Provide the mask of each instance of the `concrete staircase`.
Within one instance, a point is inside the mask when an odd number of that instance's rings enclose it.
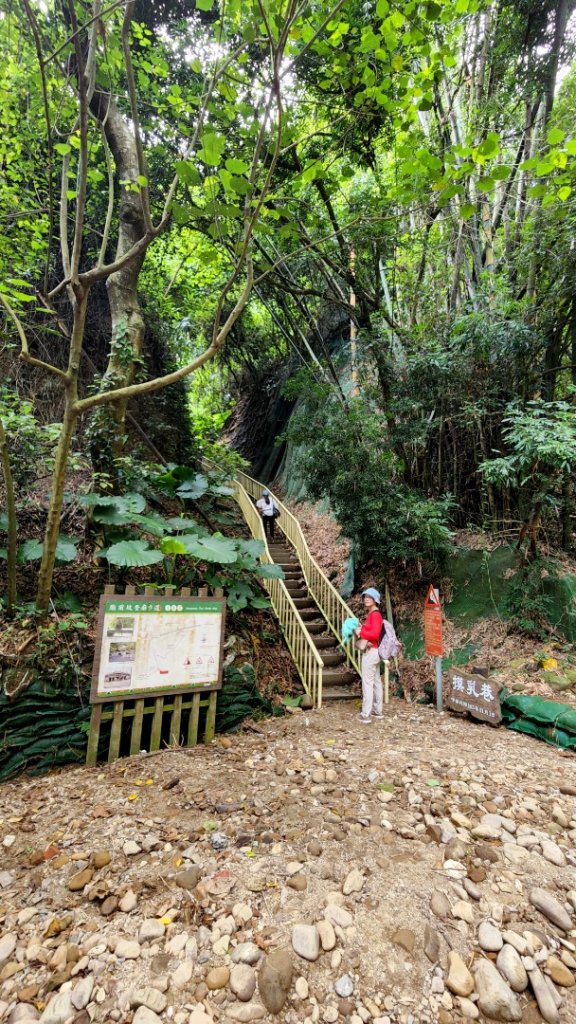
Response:
[[[358,675],[346,666],[346,658],[334,634],[330,629],[319,607],[307,588],[296,550],[288,543],[283,535],[278,536],[279,531],[277,525],[275,540],[268,542],[268,549],[273,562],[281,566],[285,575],[285,585],[304,623],[306,629],[314,645],[320,653],[324,667],[322,671],[322,698],[323,702],[337,700],[351,700],[359,697],[358,682]]]

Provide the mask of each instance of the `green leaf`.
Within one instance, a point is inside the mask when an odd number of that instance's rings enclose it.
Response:
[[[495,181],[490,177],[487,176],[480,179],[477,183],[477,190],[482,193],[487,193],[493,191],[495,187]]]
[[[282,698],[282,705],[289,707],[300,707],[303,700],[304,695],[291,696],[287,695]]]
[[[181,538],[173,537],[165,537],[161,540],[160,547],[164,555],[184,555],[188,553],[186,546]]]
[[[565,136],[565,132],[559,128],[553,127],[548,131],[547,136],[547,140],[548,144],[552,146],[560,143],[564,140]]]
[[[104,552],[102,554],[110,564],[115,566],[134,567],[152,565],[162,560],[163,556],[162,552],[157,550],[151,549],[147,542],[140,540],[122,541],[113,545]]]
[[[190,530],[198,531],[199,528],[197,523],[192,518],[182,517],[171,517],[165,521],[167,526],[171,529],[177,530],[192,531]]]
[[[62,143],[55,143],[54,148],[55,152],[62,156],[69,154],[71,151],[70,145]]]
[[[378,0],[376,7],[376,15],[380,18],[384,18],[388,14],[390,7],[388,0]]]
[[[284,571],[279,565],[271,563],[259,564],[255,571],[256,575],[262,578],[269,579],[276,578],[280,579],[284,578]]]
[[[202,496],[208,491],[209,487],[208,479],[202,474],[195,474],[193,478],[184,480],[176,489],[176,493],[179,497],[190,500],[196,500]]]
[[[475,207],[471,204],[465,203],[460,206],[460,213],[462,220],[466,221],[475,213]]]
[[[35,561],[41,559],[43,552],[43,543],[38,540],[31,539],[24,542],[19,549],[18,554],[18,562],[24,562]],[[75,543],[69,538],[62,536],[58,538],[56,546],[56,561],[67,563],[74,560],[77,554],[77,548]]]
[[[0,547],[0,559],[4,559],[3,560],[7,559],[8,555],[7,549],[3,547]]]
[[[499,135],[493,132],[489,132],[487,138],[477,147],[477,153],[482,156],[491,156],[496,154],[499,149]]]
[[[565,148],[566,152],[570,155],[576,155],[576,139],[571,139],[566,142]]]
[[[213,0],[196,0],[196,9],[207,12],[211,10],[213,6]]]
[[[215,166],[219,164],[226,145],[226,141],[224,137],[214,132],[206,132],[201,138],[202,147],[198,154],[199,159],[211,166]]]
[[[430,787],[440,787],[442,784],[438,779],[434,778],[430,778],[426,780],[426,784]]]
[[[8,516],[6,512],[0,512],[0,531],[6,531],[9,525]],[[263,550],[263,544],[262,547]],[[259,543],[261,542],[256,542]]]
[[[245,173],[250,169],[250,164],[243,160],[235,158],[230,158],[225,161],[225,166],[228,171],[235,175],[240,175]]]
[[[185,184],[194,186],[199,184],[201,180],[200,175],[195,165],[189,160],[180,160],[175,162],[175,170],[179,177]]]
[[[137,184],[141,186],[142,187],[146,187],[148,184],[148,179],[146,176],[142,175],[138,175],[136,179]]]
[[[563,202],[568,199],[571,194],[572,190],[570,186],[563,186],[558,189],[558,198]]]
[[[232,564],[240,559],[236,543],[229,539],[215,535],[202,538],[192,535],[182,535],[181,539],[186,548],[188,554],[199,559],[222,564]]]

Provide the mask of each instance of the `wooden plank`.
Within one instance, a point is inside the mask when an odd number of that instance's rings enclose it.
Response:
[[[137,699],[133,711],[128,712],[128,715],[133,715],[130,745],[130,755],[138,754],[141,748],[141,739],[143,723],[144,705],[144,699]]]
[[[180,733],[182,709],[182,695],[176,695],[174,698],[174,702],[170,725],[170,746],[180,746]]]
[[[124,701],[119,701],[115,703],[113,717],[112,726],[108,756],[108,763],[118,758],[120,747],[122,723],[123,719]]]
[[[215,733],[216,710],[217,700],[217,691],[212,691],[210,696],[206,718],[204,734],[204,743],[208,743],[213,740]]]
[[[192,708],[190,714],[187,738],[187,746],[194,746],[197,744],[198,736],[198,727],[200,704],[200,692],[193,693],[192,704]]]
[[[86,766],[94,766],[97,762],[98,751],[102,710],[102,704],[97,704],[92,707],[86,761]]]
[[[162,723],[162,717],[164,706],[164,697],[158,697],[155,699],[154,714],[151,731],[150,747],[150,751],[160,750]]]

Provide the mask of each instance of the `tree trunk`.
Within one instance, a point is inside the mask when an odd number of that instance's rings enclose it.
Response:
[[[44,535],[42,557],[39,574],[36,601],[36,611],[42,618],[48,614],[56,556],[56,548],[59,536],[67,467],[71,444],[76,424],[77,416],[74,406],[74,400],[69,387],[66,397],[66,403],[56,455],[54,470],[52,477],[52,488],[47,522]]]
[[[16,562],[17,544],[17,524],[15,498],[8,445],[3,423],[0,417],[0,458],[4,483],[7,519],[7,592],[6,596],[8,613],[12,614],[17,598]]]
[[[87,293],[78,288],[75,293],[74,306],[74,318],[70,344],[70,355],[65,388],[65,406],[52,476],[50,503],[43,541],[43,549],[36,596],[36,611],[43,618],[48,614],[56,556],[56,547],[59,535],[61,514],[63,505],[65,482],[70,450],[78,416],[77,403],[78,399],[77,384],[84,336],[88,297]]]
[[[144,322],[138,295],[138,279],[145,255],[145,250],[119,271],[111,275],[106,282],[111,319],[111,343],[109,359],[102,382],[102,390],[130,385],[134,382],[141,364],[144,336]],[[96,91],[92,103],[92,109],[100,122],[115,162],[117,180],[135,184],[121,186],[118,220],[118,233],[115,259],[121,258],[146,234],[146,228],[141,197],[137,182],[140,171],[135,137],[129,125],[111,98]],[[94,415],[92,430],[92,447],[96,462],[111,472],[110,455],[114,459],[122,455],[126,439],[127,398],[108,406],[102,406]]]

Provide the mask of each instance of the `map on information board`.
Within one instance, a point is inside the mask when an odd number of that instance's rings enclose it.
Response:
[[[189,690],[212,690],[220,687],[225,607],[224,599],[135,596],[107,596],[101,597],[97,655],[94,666],[91,700],[96,702],[133,696],[144,697]]]

